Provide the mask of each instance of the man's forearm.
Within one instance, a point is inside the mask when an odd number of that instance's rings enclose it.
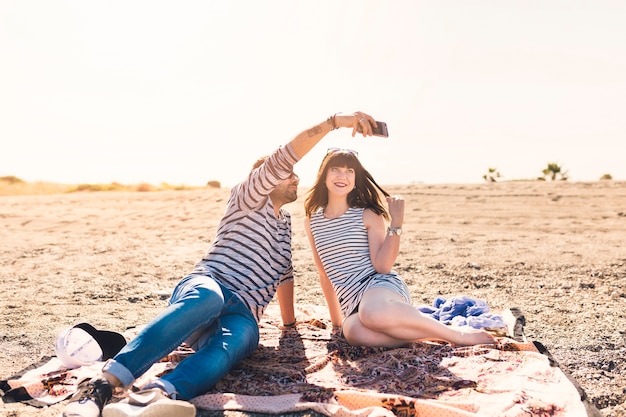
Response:
[[[363,131],[365,136],[371,136],[371,126],[368,125],[368,122],[375,122],[372,117],[359,112],[349,115],[332,115],[326,120],[302,132],[292,139],[290,143],[297,155],[301,158],[305,155],[325,137],[332,130],[340,128],[353,128],[352,136],[355,136],[358,124],[365,122],[367,126]]]
[[[279,286],[277,290],[277,297],[281,312],[281,316],[283,324],[287,325],[295,323],[294,296],[294,284],[293,280],[284,283]]]

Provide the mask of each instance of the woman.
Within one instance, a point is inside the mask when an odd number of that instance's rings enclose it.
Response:
[[[494,343],[493,337],[484,330],[448,326],[422,313],[411,304],[408,287],[392,267],[398,255],[404,214],[404,200],[398,196],[391,196],[381,188],[359,161],[355,151],[331,147],[323,160],[313,187],[308,193],[305,203],[305,229],[309,239],[333,326],[342,327],[342,332],[348,342],[353,345],[395,347],[422,340],[437,340],[459,345],[487,344]],[[389,209],[384,207],[380,194],[384,195]],[[385,226],[386,220],[390,221],[389,227]],[[368,119],[374,126],[376,121]]]

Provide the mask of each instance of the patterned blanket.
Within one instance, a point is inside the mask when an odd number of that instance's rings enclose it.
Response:
[[[279,309],[270,305],[261,326],[261,343],[256,352],[227,374],[210,392],[191,400],[199,408],[217,410],[234,410],[273,414],[312,410],[331,416],[499,416],[591,416],[574,383],[538,348],[539,344],[520,341],[507,337],[498,337],[497,346],[456,347],[438,343],[415,343],[409,346],[395,349],[354,347],[332,331],[329,321],[324,319],[325,311],[318,306],[299,307],[298,318],[310,318],[299,322],[294,329],[280,330]],[[101,364],[70,370],[59,368],[58,360],[54,357],[45,365],[10,381],[3,381],[5,393],[21,391],[22,399],[14,399],[40,406],[60,401],[72,394],[78,380],[96,372]],[[135,385],[139,387],[151,378],[172,369],[181,359],[194,352],[180,348],[151,368]]]

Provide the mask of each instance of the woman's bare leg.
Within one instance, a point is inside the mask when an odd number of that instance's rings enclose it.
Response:
[[[346,319],[343,326],[344,333],[349,343],[356,345],[394,347],[417,341],[430,340],[446,341],[457,345],[494,344],[494,339],[487,331],[468,328],[461,328],[446,325],[422,313],[413,306],[406,303],[397,293],[385,288],[373,288],[366,292],[360,304],[358,313]]]

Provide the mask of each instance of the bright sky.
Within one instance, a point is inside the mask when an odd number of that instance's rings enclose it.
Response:
[[[254,160],[333,113],[362,110],[389,124],[390,139],[352,139],[348,130],[333,132],[295,168],[305,186],[311,184],[326,148],[336,146],[358,149],[362,161],[380,184],[481,182],[489,168],[496,168],[505,179],[535,178],[552,161],[569,171],[570,180],[597,180],[604,174],[626,181],[626,2],[619,0],[488,1],[484,0],[272,1],[3,0],[0,6],[0,176],[15,175],[27,181],[49,181],[65,183],[160,183],[202,185],[212,179],[230,187],[245,176]]]

